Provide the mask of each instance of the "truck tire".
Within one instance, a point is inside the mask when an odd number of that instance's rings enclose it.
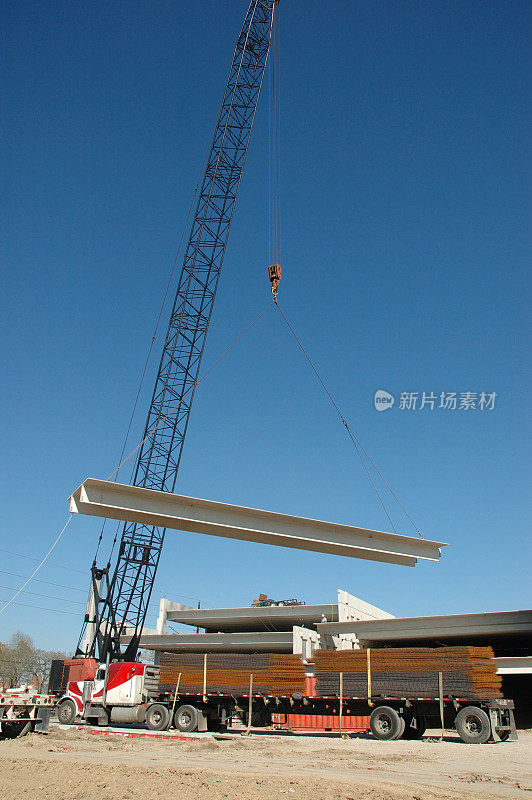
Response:
[[[425,718],[420,716],[416,718],[416,727],[412,727],[409,723],[411,721],[407,720],[405,722],[405,729],[401,737],[408,740],[416,740],[421,739],[425,732],[427,727],[427,724]]]
[[[56,712],[58,721],[62,724],[70,725],[75,721],[77,710],[74,701],[70,699],[65,699],[58,704]]]
[[[146,724],[150,730],[158,731],[167,729],[169,720],[169,711],[163,704],[153,704],[146,710]]]
[[[1,732],[3,737],[11,739],[21,737],[30,732],[32,725],[32,721],[7,721],[1,723]]]
[[[183,705],[178,707],[174,715],[174,725],[180,732],[192,732],[197,730],[198,726],[198,712],[196,708],[190,705]]]
[[[460,710],[455,719],[455,727],[460,737],[464,742],[480,744],[485,743],[489,740],[491,733],[491,726],[489,717],[482,709],[474,706],[468,706]]]
[[[395,709],[385,706],[381,706],[374,709],[370,717],[370,729],[375,738],[382,740],[394,740],[401,737],[405,729],[405,722]]]

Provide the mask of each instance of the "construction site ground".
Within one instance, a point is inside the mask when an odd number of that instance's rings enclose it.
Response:
[[[121,728],[106,730],[53,725],[47,734],[34,733],[22,738],[0,741],[0,797],[9,800],[40,797],[44,800],[163,800],[177,798],[181,800],[285,800],[470,800],[488,800],[492,798],[532,798],[532,731],[520,732],[519,741],[484,745],[467,745],[449,731],[443,742],[439,741],[440,731],[429,731],[422,741],[380,742],[364,734],[345,739],[331,735],[297,735],[260,731],[244,737],[239,733],[217,738],[209,734],[178,735],[163,739],[155,735],[137,736],[140,730]]]

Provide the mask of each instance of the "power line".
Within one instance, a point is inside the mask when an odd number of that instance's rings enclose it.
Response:
[[[68,526],[73,516],[71,512],[64,526],[49,549],[36,568],[13,596],[9,600],[5,602],[3,606],[0,610],[0,614],[6,609],[25,588],[46,561],[51,553],[62,537]]]
[[[24,590],[24,593],[34,596],[43,597],[60,601],[60,602],[71,603],[78,605],[84,606],[86,604],[82,601],[77,601],[70,599],[58,597],[54,595],[50,595],[27,591],[29,590]],[[4,590],[14,591],[16,587],[9,587],[0,585],[0,589],[6,589]]]
[[[37,562],[39,561],[39,559],[28,555],[14,552],[6,549],[0,548],[0,552],[2,552],[14,556]],[[74,568],[68,565],[61,564],[57,562],[53,561],[48,561],[49,565],[51,565],[66,569],[73,572],[77,572],[85,575],[87,571]]]
[[[33,580],[36,582],[42,583],[54,586],[54,587],[63,588],[70,590],[82,592],[87,595],[87,589],[81,589],[78,587],[73,587],[42,579],[38,579],[34,578]],[[24,578],[25,576],[20,574],[0,569],[0,573],[11,575],[11,576],[20,578]]]
[[[74,587],[42,579],[33,578],[34,582],[38,582],[55,587],[80,592],[87,595],[88,590],[77,587]],[[172,592],[168,592],[163,589],[160,589],[161,596],[168,596],[191,600],[198,602],[200,598],[179,594],[177,595]],[[25,576],[18,573],[0,569],[0,573],[23,579]],[[159,604],[158,601],[153,601],[149,606],[153,608],[158,608]],[[63,600],[63,598],[56,597],[53,599]],[[74,602],[79,602],[85,604],[81,601],[71,601]],[[12,587],[0,587],[8,589]],[[65,602],[70,602],[69,600],[65,600]],[[45,596],[51,597],[48,595],[40,595]]]
[[[43,611],[55,613],[60,613],[72,615],[79,617],[79,612],[76,612],[57,609],[53,609],[45,608],[41,606],[36,606],[13,601],[14,600],[8,601],[0,600],[0,602],[6,604],[2,610],[4,610],[9,605],[14,605],[21,606],[38,610]]]
[[[87,590],[76,587],[69,586],[53,582],[35,578],[34,581],[55,587],[79,592],[87,594]],[[59,597],[31,592],[25,589],[25,593],[57,600],[64,602],[71,602],[82,605],[86,605],[84,601],[77,601]],[[180,594],[176,595],[172,592],[167,592],[161,589],[161,595],[193,600],[198,603],[199,598]],[[22,574],[0,569],[0,573],[19,578],[25,578]],[[148,606],[153,610],[158,610],[159,606],[159,602],[155,600]],[[0,586],[0,588],[11,590],[13,587]]]

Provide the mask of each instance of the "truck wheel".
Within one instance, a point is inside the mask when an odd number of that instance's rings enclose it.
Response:
[[[69,725],[73,723],[76,717],[77,710],[74,701],[70,699],[65,699],[58,704],[56,713],[58,721],[62,724],[66,724]]]
[[[174,717],[174,725],[180,732],[192,732],[197,730],[198,726],[198,712],[196,708],[190,705],[181,705],[176,711]]]
[[[169,713],[167,708],[161,704],[154,704],[147,709],[145,721],[149,729],[155,731],[166,730],[169,722]]]
[[[467,743],[486,743],[490,737],[491,731],[490,721],[488,715],[480,708],[473,706],[469,706],[460,710],[455,719],[455,727],[461,739]]]
[[[375,708],[370,717],[370,729],[375,738],[382,740],[393,740],[399,738],[405,730],[405,722],[395,709],[385,706]]]
[[[401,737],[408,740],[416,740],[421,739],[425,732],[427,726],[426,721],[424,717],[416,717],[416,727],[412,727],[406,720],[405,723],[405,729]]]
[[[32,725],[31,721],[10,721],[10,722],[1,722],[1,731],[3,736],[10,739],[24,736],[30,731]]]

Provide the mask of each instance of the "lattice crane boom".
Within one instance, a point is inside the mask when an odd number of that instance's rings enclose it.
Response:
[[[269,52],[277,0],[251,0],[235,48],[228,78],[212,140],[171,315],[143,436],[144,441],[138,453],[133,483],[137,486],[172,492],[175,485],[201,361],[238,192]],[[144,624],[164,540],[165,529],[125,522],[122,531],[115,570],[92,568],[94,593],[93,614],[85,623],[78,645],[78,654],[128,661],[135,660],[141,631]],[[120,635],[126,628],[135,632],[123,654],[120,647]],[[94,634],[87,639],[87,624]]]

